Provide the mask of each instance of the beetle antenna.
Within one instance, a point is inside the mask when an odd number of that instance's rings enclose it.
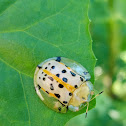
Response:
[[[104,92],[105,91],[101,91],[101,92],[94,96],[90,101],[91,101]]]
[[[87,106],[85,118],[87,118],[87,114],[89,105],[89,102],[87,102]]]

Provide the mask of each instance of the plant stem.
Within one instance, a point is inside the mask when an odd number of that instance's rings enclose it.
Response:
[[[118,26],[116,17],[114,9],[114,0],[109,0],[109,6],[111,17],[110,15],[109,26],[109,42],[108,40],[109,48],[109,55],[110,53],[109,58],[109,73],[108,73],[111,80],[111,84],[110,82],[108,89],[108,92],[111,97],[115,98],[115,96],[112,91],[112,87],[114,76],[114,70],[116,63],[116,58],[119,51],[119,44],[120,40],[119,33],[119,28]]]

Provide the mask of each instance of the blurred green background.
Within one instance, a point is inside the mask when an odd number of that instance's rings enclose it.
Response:
[[[95,108],[88,112],[88,116],[85,120],[85,115],[83,114],[76,117],[70,120],[66,125],[67,126],[126,126],[126,0],[90,0],[90,4],[89,11],[88,15],[91,20],[90,26],[90,30],[92,38],[93,44],[92,42],[93,50],[97,59],[97,61],[95,69],[95,86],[96,94],[101,91],[104,90],[105,92],[96,99],[97,101],[96,108]]]

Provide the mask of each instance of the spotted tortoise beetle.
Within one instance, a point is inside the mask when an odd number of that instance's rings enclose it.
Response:
[[[89,81],[91,77],[88,71],[80,64],[74,61],[67,58],[61,57],[54,57],[49,59],[48,59],[38,65],[35,71],[34,78],[34,84],[36,92],[42,101],[51,109],[57,112],[64,113],[66,113],[68,109],[71,111],[75,112],[80,110],[86,106],[87,106],[86,113],[86,117],[87,115],[87,114],[89,103],[92,100],[97,96],[103,92],[103,91],[99,93],[99,94],[92,98],[92,97],[94,94],[93,88],[93,84]]]

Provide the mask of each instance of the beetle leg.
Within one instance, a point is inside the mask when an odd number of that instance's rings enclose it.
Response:
[[[87,102],[87,106],[85,118],[87,117],[88,108],[89,106],[89,102]]]
[[[99,93],[93,97],[90,101],[91,101],[104,92],[105,91],[103,91]]]

